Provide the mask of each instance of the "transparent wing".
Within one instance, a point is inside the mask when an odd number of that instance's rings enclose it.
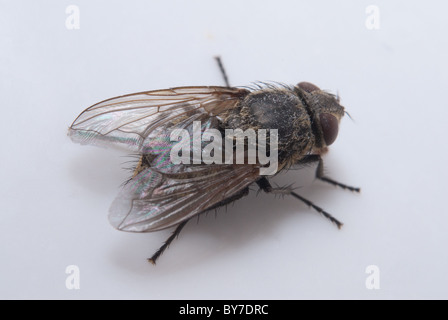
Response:
[[[164,174],[153,168],[146,168],[133,178],[122,190],[112,204],[109,216],[109,220],[114,227],[120,230],[134,232],[143,232],[156,231],[176,225],[185,220],[210,208],[214,205],[236,194],[259,178],[259,172],[255,165],[203,165],[196,166],[194,171],[175,174]]]
[[[185,126],[196,120],[201,121],[213,116],[217,116],[223,112],[234,107],[237,102],[250,91],[243,89],[212,86],[204,87],[182,87],[144,92],[121,96],[103,101],[90,107],[81,113],[69,128],[69,135],[73,141],[83,144],[90,144],[107,146],[112,145],[121,146],[135,152],[145,152],[145,142],[149,142],[148,138],[157,128],[176,125],[181,121]]]

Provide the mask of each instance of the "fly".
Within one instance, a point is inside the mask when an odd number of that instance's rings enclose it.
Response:
[[[290,187],[274,188],[269,181],[271,175],[261,175],[266,166],[258,156],[255,160],[232,163],[226,162],[216,163],[187,161],[172,163],[173,148],[178,148],[180,142],[172,137],[173,129],[188,134],[196,130],[203,135],[211,130],[226,135],[229,130],[240,130],[244,132],[271,132],[267,138],[268,156],[276,155],[274,160],[277,172],[317,162],[316,179],[358,193],[360,189],[340,183],[324,175],[322,157],[337,137],[340,121],[346,112],[340,102],[339,97],[322,90],[309,82],[301,82],[294,86],[280,84],[262,83],[249,87],[231,87],[219,56],[217,62],[227,86],[200,86],[180,87],[129,94],[102,101],[88,108],[79,115],[70,127],[68,134],[75,143],[121,147],[139,155],[139,161],[132,176],[112,203],[109,213],[109,219],[112,225],[119,230],[133,232],[151,232],[174,227],[174,231],[166,241],[148,260],[153,264],[177,236],[192,217],[228,204],[247,195],[251,185],[255,184],[266,193],[290,195],[300,200],[327,218],[340,229],[343,224],[329,213],[298,194]],[[259,139],[251,143],[249,137],[243,137],[243,161],[248,159],[250,145],[260,146]],[[228,154],[229,150],[224,150],[224,143],[218,143],[214,140],[213,156]],[[194,150],[187,149],[187,160],[193,160]],[[235,159],[238,148],[232,146],[230,159]],[[198,147],[204,147],[203,140]]]

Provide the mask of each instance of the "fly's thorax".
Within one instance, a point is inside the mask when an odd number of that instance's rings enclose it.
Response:
[[[233,109],[224,117],[223,122],[224,128],[235,129],[239,128],[243,130],[252,129],[256,130],[261,129],[276,129],[278,133],[278,150],[280,161],[297,154],[304,154],[312,148],[313,142],[313,136],[311,130],[311,120],[301,100],[294,91],[286,89],[265,89],[250,93],[246,98],[239,103],[238,107]]]

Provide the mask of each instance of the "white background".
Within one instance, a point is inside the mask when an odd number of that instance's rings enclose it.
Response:
[[[42,298],[73,299],[87,298],[146,299],[351,299],[448,298],[447,133],[448,45],[445,1],[208,1],[0,1],[0,78],[1,128],[0,299]],[[335,179],[362,188],[362,194],[353,194],[313,180],[313,169],[290,172],[274,179],[278,185],[295,182],[300,194],[326,209],[345,223],[341,231],[298,200],[253,193],[216,215],[201,216],[198,224],[190,222],[155,267],[146,261],[171,232],[132,234],[115,231],[107,221],[108,208],[129,173],[121,169],[127,160],[121,152],[73,144],[66,135],[68,127],[79,113],[93,103],[122,94],[185,85],[224,85],[213,57],[221,54],[232,85],[246,85],[255,80],[273,80],[293,84],[306,80],[341,96],[342,102],[355,120],[344,117],[338,138],[325,160],[328,174]],[[376,4],[380,11],[380,30],[370,30],[365,27],[367,5]],[[80,290],[67,290],[65,268],[76,264],[80,270]],[[66,29],[66,8],[73,3],[80,9],[80,30]],[[380,290],[368,290],[365,285],[368,265],[378,265],[380,272]]]

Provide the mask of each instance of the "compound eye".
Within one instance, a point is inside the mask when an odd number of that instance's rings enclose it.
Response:
[[[307,92],[308,93],[310,93],[317,90],[320,90],[320,88],[313,84],[308,82],[300,82],[297,86],[301,89]]]
[[[323,113],[321,114],[320,115],[320,122],[323,134],[324,139],[327,146],[331,145],[336,139],[338,134],[338,121],[336,117],[331,114],[327,113]]]

